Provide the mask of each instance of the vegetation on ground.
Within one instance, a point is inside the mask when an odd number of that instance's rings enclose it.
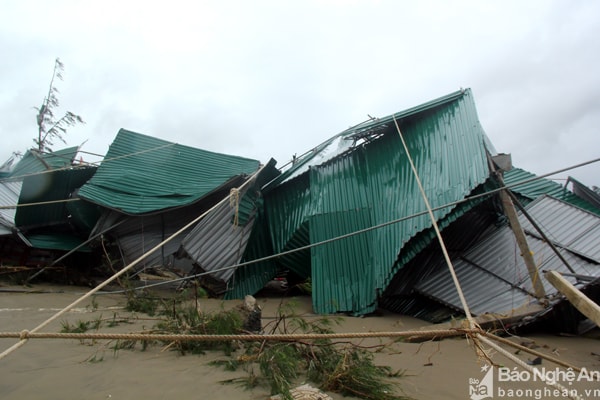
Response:
[[[401,390],[398,379],[403,375],[403,371],[393,371],[390,367],[375,365],[373,352],[385,349],[385,344],[368,347],[349,341],[337,342],[327,339],[292,340],[288,341],[160,341],[138,339],[116,341],[112,346],[114,354],[124,349],[145,351],[149,346],[157,345],[184,354],[202,354],[208,351],[221,351],[226,356],[210,363],[232,371],[242,370],[245,376],[221,382],[225,384],[238,384],[247,388],[262,387],[269,388],[272,394],[280,394],[283,399],[292,399],[290,390],[304,382],[310,381],[322,390],[371,400],[398,400],[407,398],[398,394]],[[144,330],[144,334],[234,335],[244,334],[244,313],[237,309],[202,312],[198,303],[202,292],[189,293],[185,291],[169,299],[142,293],[128,295],[127,310],[142,312],[154,317],[155,325],[149,330]],[[333,333],[333,326],[341,321],[337,318],[305,318],[295,313],[293,304],[280,307],[275,318],[262,329],[265,334],[294,334]],[[99,318],[88,322],[79,321],[73,325],[63,324],[63,331],[82,332],[92,329],[97,330],[106,321]],[[102,361],[102,357],[95,355],[88,360],[94,362]]]

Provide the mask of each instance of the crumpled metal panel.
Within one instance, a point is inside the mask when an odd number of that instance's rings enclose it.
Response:
[[[518,168],[514,168],[504,173],[504,182],[510,189],[520,197],[522,203],[526,204],[534,200],[543,195],[548,195],[567,202],[571,204],[596,214],[600,216],[600,209],[568,189],[567,187],[548,179],[536,179],[536,175]]]
[[[206,272],[215,271],[209,275],[214,278],[226,282],[233,276],[235,269],[221,269],[238,264],[244,253],[246,245],[254,224],[254,215],[250,215],[245,225],[236,224],[234,220],[236,212],[235,206],[225,201],[220,204],[199,222],[186,236],[181,243],[182,247],[193,261]],[[244,196],[246,190],[239,193],[240,197]]]
[[[552,232],[549,236],[550,240],[574,253],[583,256],[600,263],[600,224],[600,219],[596,216],[585,210],[575,207],[566,207],[562,201],[547,196],[543,196],[530,204],[528,208],[529,212],[537,216],[536,223],[545,231]],[[538,233],[528,220],[523,220],[522,225],[523,229],[527,230],[536,234]]]
[[[310,215],[311,199],[310,183],[308,173],[283,184],[279,189],[265,193],[265,211],[267,222],[269,226],[270,241],[275,254],[305,246],[310,244],[308,228],[308,216]],[[310,276],[310,250],[303,250],[280,257],[279,262],[283,269],[290,269],[300,276],[305,278]]]
[[[30,175],[49,170],[59,169],[72,166],[74,159],[79,151],[79,147],[70,147],[50,153],[41,153],[34,149],[28,150],[20,161],[17,163],[12,171],[10,176],[14,178],[23,178]]]
[[[587,202],[591,204],[598,209],[600,209],[600,189],[596,188],[596,192],[570,176],[567,181],[567,185],[570,181],[572,184],[573,193],[579,197],[586,200]]]
[[[353,127],[337,136],[347,138],[359,138],[354,147],[320,164],[311,164],[310,171],[291,180],[285,181],[295,170],[287,171],[278,179],[286,183],[271,188],[269,208],[270,222],[275,252],[286,246],[294,231],[310,220],[310,242],[314,243],[362,227],[371,226],[413,215],[426,209],[393,121],[393,115]],[[479,123],[470,90],[465,90],[395,115],[402,131],[432,207],[461,200],[489,177],[485,143],[489,142]],[[396,263],[399,252],[416,234],[432,226],[427,214],[403,222],[378,229],[351,240],[314,247],[311,251],[311,266],[313,286],[313,305],[317,313],[346,312],[362,314],[372,311],[376,304],[378,294],[384,290],[401,264]],[[453,211],[453,207],[434,212],[439,220]],[[306,196],[307,185],[295,186],[295,182],[307,176],[310,196]],[[297,168],[306,168],[301,159]],[[310,154],[311,160],[320,159],[314,154]],[[357,221],[357,212],[362,217]],[[353,257],[342,257],[350,253]]]
[[[5,206],[16,206],[19,202],[19,198],[21,194],[24,179],[36,176],[44,177],[48,171],[71,166],[74,158],[78,151],[78,147],[71,147],[51,153],[41,153],[33,149],[27,151],[11,171],[0,180],[0,205]],[[6,209],[0,209],[0,235],[5,235],[12,234],[16,223],[17,208],[8,208]]]
[[[74,220],[74,216],[69,209],[69,204],[60,200],[75,199],[74,193],[93,176],[96,171],[96,167],[80,167],[80,168],[57,170],[28,176],[24,178],[19,200],[19,204],[38,203],[49,203],[18,208],[15,218],[15,222],[19,228],[38,227],[57,225],[68,225],[71,229],[83,225]],[[94,226],[99,215],[89,215],[91,220],[87,225]],[[70,205],[77,208],[77,203],[84,203],[80,201],[73,201]],[[88,231],[80,233],[87,235]]]
[[[17,206],[22,184],[22,180],[10,181],[9,179],[4,181],[0,181],[0,206],[5,207],[15,207],[13,208],[0,208],[0,235],[11,235],[15,226],[16,204]]]
[[[225,299],[243,299],[246,295],[255,293],[262,289],[268,281],[274,278],[279,270],[279,267],[273,259],[251,263],[237,268],[232,278],[228,281],[227,290],[224,296]],[[249,262],[272,255],[273,253],[268,233],[268,227],[265,221],[264,208],[258,208],[256,215],[256,219],[242,262]]]
[[[160,139],[121,129],[109,149],[104,160],[93,178],[81,188],[79,195],[91,202],[132,215],[144,214],[191,204],[226,184],[236,177],[250,175],[259,169],[259,161],[240,157],[212,152],[165,141]]]
[[[504,226],[467,251],[461,257],[452,259],[463,292],[469,307],[474,314],[495,313],[510,315],[514,309],[534,301],[533,290],[528,271],[510,227]],[[600,265],[580,256],[591,244],[596,248],[600,247],[600,237],[595,230],[600,225],[600,217],[548,196],[543,196],[527,207],[527,211],[541,227],[551,240],[557,240],[556,245],[560,245],[559,241],[572,244],[574,252],[561,247],[561,254],[565,257],[576,274],[592,277],[600,277]],[[446,265],[440,265],[437,272],[431,275],[416,286],[418,292],[443,304],[458,310],[463,311],[457,292]],[[518,217],[527,234],[527,240],[539,270],[555,270],[562,273],[575,285],[580,286],[576,279],[569,276],[571,272],[547,244],[535,235],[530,234],[532,227],[522,214]],[[547,295],[553,297],[558,291],[542,277],[542,282]],[[555,219],[559,219],[554,223],[549,223]],[[578,246],[585,243],[585,247]]]

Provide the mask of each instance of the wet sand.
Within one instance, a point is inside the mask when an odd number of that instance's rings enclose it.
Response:
[[[220,381],[245,376],[242,370],[231,372],[207,364],[212,360],[226,358],[221,352],[181,356],[176,352],[154,347],[145,350],[121,350],[114,352],[107,341],[96,342],[59,339],[33,339],[0,361],[0,399],[192,399],[266,399],[270,396],[268,388],[245,389],[235,385],[223,385]],[[421,343],[396,342],[375,354],[375,363],[404,371],[404,376],[394,379],[400,386],[404,395],[419,399],[468,399],[470,379],[483,379],[482,365],[470,343],[462,337]],[[0,286],[0,332],[15,332],[32,329],[84,294],[87,289],[69,286],[37,286],[28,288]],[[123,309],[127,299],[122,295],[110,294],[87,300],[46,327],[42,332],[59,332],[64,322],[90,321],[96,318],[128,318],[130,322],[113,327],[103,326],[99,332],[135,332],[150,328],[156,323],[142,314],[130,313]],[[591,371],[600,369],[600,340],[584,337],[568,337],[540,334],[522,338],[512,338],[515,342],[533,341],[540,346],[537,350]],[[421,320],[389,313],[361,318],[342,316],[340,325],[334,328],[340,332],[359,332],[411,330],[435,326]],[[281,302],[294,301],[296,310],[307,318],[314,318],[309,297],[294,298],[257,298],[262,308],[263,326],[272,321]],[[202,299],[199,307],[207,311],[238,306],[239,302]],[[599,389],[586,398],[598,398],[600,394],[600,382],[574,382],[572,386],[583,394],[584,389]],[[492,358],[497,364],[511,368],[516,366],[501,354],[493,354]],[[522,387],[544,389],[540,382],[526,385],[503,383],[503,388]],[[8,350],[18,339],[0,339],[0,351]],[[386,338],[362,340],[361,345],[372,345],[390,341]],[[525,362],[536,357],[522,352],[517,356]],[[556,368],[554,364],[544,361],[539,367]],[[329,393],[335,400],[345,397]],[[567,398],[552,395],[539,398]]]

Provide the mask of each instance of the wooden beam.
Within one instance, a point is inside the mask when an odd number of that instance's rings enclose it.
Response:
[[[539,301],[544,301],[545,297],[545,291],[534,260],[533,255],[528,245],[525,234],[521,226],[513,203],[510,197],[507,193],[508,189],[504,189],[499,193],[505,213],[508,219],[511,228],[515,236],[521,255],[528,270],[532,284],[533,289],[536,296]]]
[[[509,189],[505,187],[503,176],[503,170],[496,169],[496,165],[491,155],[487,152],[487,157],[490,169],[494,174],[503,189],[499,193],[499,195],[503,208],[515,237],[522,257],[526,266],[532,283],[533,291],[537,299],[541,304],[546,305],[548,300],[545,297],[545,292],[532,252],[529,247],[525,234],[518,219],[518,216],[513,202],[511,198]],[[510,160],[507,165],[511,165]]]
[[[569,302],[583,314],[591,320],[598,326],[600,327],[600,306],[590,299],[567,280],[562,275],[556,271],[549,271],[545,273],[546,279],[569,300]]]

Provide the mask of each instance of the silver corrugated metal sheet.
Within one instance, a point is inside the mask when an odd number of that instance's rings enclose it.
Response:
[[[106,210],[96,225],[92,235],[108,230],[105,236],[115,238],[122,254],[123,261],[126,265],[137,259],[152,249],[210,208],[215,202],[209,202],[196,203],[186,207],[173,209],[157,214],[141,216],[128,216],[113,210]],[[177,252],[185,235],[191,231],[193,227],[191,227],[153,253],[146,256],[134,269],[139,270],[146,267],[165,266],[173,259],[172,255]],[[225,197],[227,193],[221,192],[219,200]]]
[[[514,309],[534,301],[532,285],[511,228],[505,225],[461,256],[453,259],[461,287],[469,306],[474,314],[480,314],[488,312],[508,314]],[[542,196],[526,209],[551,240],[559,239],[555,245],[571,244],[560,250],[576,274],[593,277],[600,277],[600,265],[589,258],[589,248],[600,248],[600,237],[597,233],[600,217],[548,196]],[[462,310],[456,289],[445,264],[436,272],[416,286],[417,292],[458,310]],[[527,240],[539,270],[555,270],[562,273],[571,272],[547,244],[534,235],[528,233]],[[557,293],[555,288],[542,278],[547,295],[551,297]],[[525,230],[534,229],[521,214],[519,218]],[[575,285],[579,284],[574,278],[566,276]],[[585,259],[578,255],[585,254]]]
[[[578,254],[600,263],[600,247],[598,238],[600,238],[600,219],[589,212],[576,207],[565,207],[563,202],[548,196],[544,196],[531,204],[528,209],[531,214],[536,215],[536,222],[544,231],[551,232],[547,236],[558,245]],[[534,228],[527,219],[522,222],[523,229],[535,232]]]
[[[5,207],[13,207],[17,205],[23,181],[19,180],[12,181],[7,180],[5,181],[0,181],[0,206]],[[0,208],[0,235],[7,235],[12,234],[12,229],[14,228],[15,224],[16,207],[14,208]]]
[[[242,257],[254,223],[254,215],[250,215],[246,225],[234,224],[236,209],[230,202],[222,202],[196,225],[192,231],[181,241],[181,246],[186,252],[203,270],[208,272],[215,271],[210,277],[226,282],[233,276],[235,269],[218,270],[220,269],[238,264]],[[239,193],[240,197],[244,196],[246,190]]]

